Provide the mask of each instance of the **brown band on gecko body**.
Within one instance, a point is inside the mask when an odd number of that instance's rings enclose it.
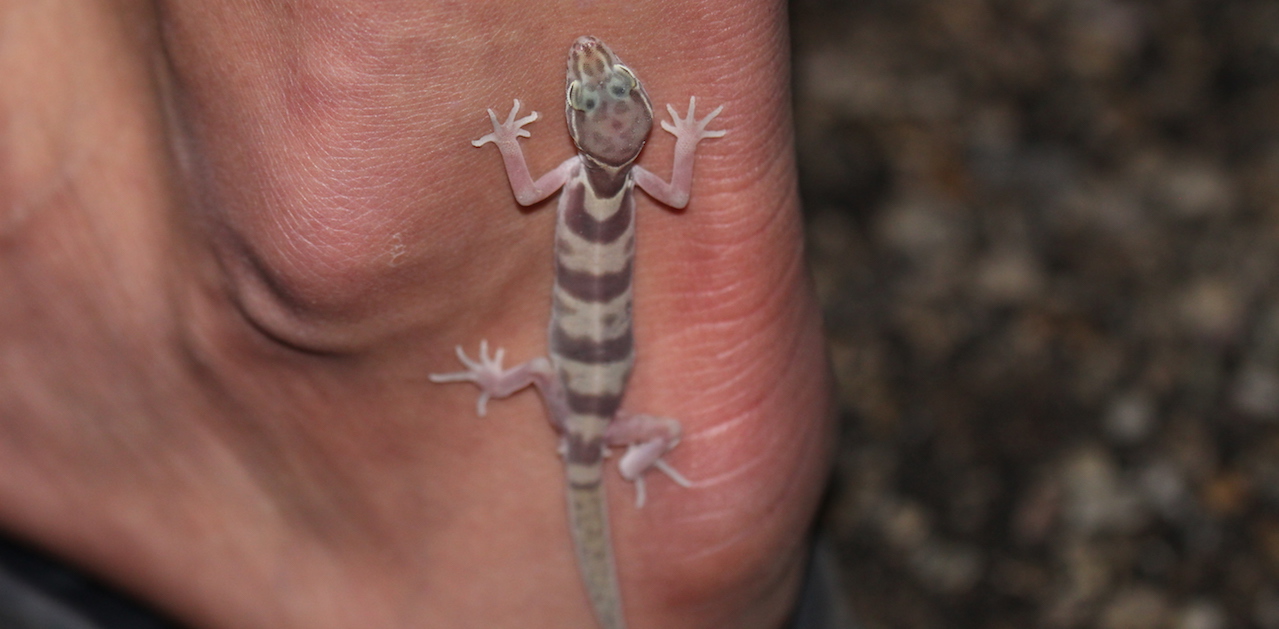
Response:
[[[580,394],[566,388],[565,395],[569,409],[576,413],[606,418],[612,418],[620,407],[622,400],[622,394],[604,394],[600,395]]]
[[[624,268],[619,272],[598,274],[573,270],[565,266],[557,258],[555,272],[556,285],[569,295],[583,302],[606,303],[624,294],[631,285],[633,260],[628,259]]]
[[[564,193],[568,195],[564,220],[569,230],[584,240],[598,244],[610,244],[625,234],[633,219],[634,202],[632,190],[627,190],[618,210],[604,220],[598,220],[585,210],[585,186],[575,185]]]
[[[597,253],[589,250],[596,247],[595,243],[582,244],[568,238],[563,234],[557,233],[554,255],[558,259],[578,259],[585,254]],[[633,233],[625,242],[623,253],[627,258],[634,256],[635,246],[635,239]],[[615,243],[603,243],[603,247],[612,247]]]
[[[592,465],[601,461],[603,457],[603,439],[598,436],[586,438],[569,430],[564,437],[566,447],[565,456],[570,465],[574,463]]]
[[[556,324],[551,331],[550,347],[553,353],[559,356],[576,362],[590,364],[603,364],[619,362],[631,356],[633,351],[633,330],[628,326],[622,334],[612,339],[598,340],[571,336]]]

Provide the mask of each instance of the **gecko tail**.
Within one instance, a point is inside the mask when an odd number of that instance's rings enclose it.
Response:
[[[592,606],[602,629],[626,629],[617,579],[607,517],[607,505],[601,478],[597,475],[594,480],[586,483],[570,482],[567,493],[570,523],[580,571]]]

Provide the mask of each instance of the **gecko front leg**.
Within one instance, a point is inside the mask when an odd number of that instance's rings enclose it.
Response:
[[[482,340],[478,360],[471,360],[459,345],[455,348],[459,359],[469,370],[442,374],[429,374],[429,379],[434,383],[473,382],[482,389],[477,402],[477,414],[481,417],[486,416],[486,404],[491,398],[503,399],[531,385],[535,386],[544,397],[549,395],[554,381],[554,375],[549,361],[543,356],[509,369],[501,368],[505,350],[499,347],[491,358],[488,354],[487,340]]]
[[[707,130],[706,126],[723,110],[723,106],[718,107],[703,119],[697,120],[695,116],[695,97],[691,97],[686,118],[680,118],[672,106],[668,104],[667,109],[672,117],[673,122],[661,121],[661,127],[677,137],[671,179],[669,183],[641,166],[635,166],[633,173],[636,184],[655,199],[675,209],[681,209],[687,206],[690,197],[695,153],[697,145],[702,139],[723,137],[726,130]]]
[[[578,164],[579,158],[575,156],[566,160],[557,167],[534,182],[532,178],[518,141],[518,137],[530,137],[530,133],[522,127],[537,120],[539,116],[535,111],[523,118],[516,119],[521,102],[517,98],[505,122],[499,122],[496,113],[491,109],[487,110],[494,133],[487,134],[471,142],[474,147],[481,147],[490,142],[497,146],[502,156],[511,187],[518,203],[525,206],[531,205],[545,199],[560,189],[569,178],[574,166]]]

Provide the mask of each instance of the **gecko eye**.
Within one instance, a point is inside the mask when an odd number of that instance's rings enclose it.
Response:
[[[597,101],[593,93],[588,96],[583,96],[583,89],[579,81],[572,81],[568,87],[566,98],[569,105],[575,109],[582,111],[588,111],[594,109]],[[594,91],[588,89],[587,91]]]
[[[580,82],[575,80],[570,83],[567,89],[566,96],[566,100],[570,106],[571,106],[575,109],[582,109],[579,105],[578,100],[580,89]]]
[[[609,92],[615,99],[620,100],[627,98],[630,94],[638,85],[638,81],[630,70],[624,66],[616,64],[613,68],[613,73],[608,82],[608,88]]]
[[[618,64],[614,66],[615,72],[626,80],[626,88],[628,91],[635,88],[638,85],[638,81],[634,75],[629,69],[629,68],[623,65]]]

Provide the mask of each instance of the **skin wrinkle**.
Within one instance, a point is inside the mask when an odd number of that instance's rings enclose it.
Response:
[[[721,392],[739,390],[746,384],[748,389],[730,397],[722,399],[712,406],[708,406],[705,412],[707,416],[720,416],[730,418],[721,421],[744,423],[753,417],[751,410],[734,410],[751,408],[755,405],[749,399],[760,394],[751,386],[753,376],[758,379],[758,372],[744,371],[727,376],[718,373],[716,365],[721,364],[718,360],[709,359],[688,364],[684,381],[694,383],[698,381],[698,374],[706,373],[708,382],[696,389],[702,392],[698,397],[707,398],[715,398],[724,396]],[[756,369],[772,373],[773,367],[763,366],[763,361],[754,361],[761,366]],[[702,433],[702,429],[695,429],[688,432],[686,438],[693,438]],[[751,354],[756,353],[746,349]]]
[[[681,229],[681,237],[689,239],[689,245],[711,252],[716,256],[732,256],[738,252],[745,260],[755,260],[762,234],[770,235],[769,241],[782,241],[786,232],[790,232],[792,239],[802,241],[802,235],[797,227],[782,232],[775,227],[779,222],[787,219],[790,214],[785,208],[795,206],[794,187],[778,192],[776,200],[767,204],[776,211],[753,213],[719,212],[708,215],[697,215],[701,222],[695,229]],[[745,177],[735,171],[731,176],[714,178],[727,190],[717,190],[701,196],[707,203],[720,196],[731,197],[733,193],[744,190],[759,178],[786,176],[767,172],[749,174]],[[786,168],[787,172],[794,170],[788,167],[770,165],[769,168]],[[704,284],[699,286],[699,291],[708,290]],[[732,183],[740,183],[740,187],[733,187]]]
[[[777,321],[791,321],[802,320],[799,315],[786,316],[794,307],[793,300],[782,299],[774,292],[751,291],[756,297],[747,302],[747,291],[739,290],[738,294],[743,294],[741,304],[729,304],[715,310],[717,315],[716,320],[689,324],[681,329],[673,332],[673,336],[657,341],[679,345],[687,343],[697,347],[704,347],[698,339],[739,338],[741,341],[721,350],[702,352],[706,363],[717,364],[732,357],[739,352],[754,353],[753,344],[759,334],[778,325]],[[793,285],[797,282],[807,282],[802,255],[797,254],[790,256],[787,265],[779,268],[781,278],[777,285]],[[732,315],[726,313],[731,305],[740,306],[731,309]],[[712,385],[710,392],[714,392],[719,388]]]
[[[330,517],[318,517],[326,510],[316,504],[308,506],[307,483],[301,482],[304,457],[295,456],[295,450],[299,444],[291,441],[288,430],[272,429],[277,424],[247,410],[253,408],[252,396],[238,395],[239,387],[220,387],[227,397],[218,400],[220,404],[231,405],[235,410],[225,416],[234,420],[210,425],[213,434],[240,463],[270,507],[271,513],[288,522],[310,529],[318,522],[329,521]],[[310,531],[321,538],[325,537],[324,529],[320,527]],[[275,417],[288,420],[289,414]]]
[[[805,285],[808,281],[803,250],[798,244],[790,250],[790,254],[782,256],[778,264],[765,266],[772,273],[762,274],[767,279],[761,284],[782,287],[795,287],[791,292],[793,296],[800,293],[799,287]],[[784,306],[788,300],[783,299],[775,293],[765,293],[747,290],[743,287],[737,291],[738,298],[732,299],[730,293],[726,293],[720,307],[716,309],[716,313],[721,315],[726,321],[748,317],[753,309],[763,310],[766,305]],[[745,242],[735,246],[725,245],[725,249],[742,249],[744,255],[749,248]],[[767,321],[768,317],[756,317],[762,321]],[[724,255],[728,257],[732,256],[731,251]],[[742,314],[733,316],[734,311]]]
[[[384,236],[403,229],[403,224],[397,224],[383,212],[371,212],[367,210],[386,202],[376,196],[380,188],[393,186],[397,178],[394,170],[380,178],[375,174],[371,181],[343,174],[347,158],[353,163],[368,162],[368,156],[359,154],[361,144],[373,144],[375,135],[360,120],[379,113],[357,104],[332,110],[321,125],[303,125],[303,143],[312,144],[311,138],[322,138],[315,150],[300,151],[302,168],[275,180],[274,187],[284,193],[284,207],[299,207],[293,212],[280,213],[275,231],[283,237],[266,239],[286,260],[319,260],[319,264],[284,264],[275,285],[292,285],[295,293],[310,284],[323,285],[335,274],[350,275],[350,263],[371,257],[378,259],[391,247]],[[317,83],[346,93],[347,83],[360,81],[365,73],[355,72],[338,80],[324,75]],[[312,181],[295,201],[288,201],[294,181]],[[354,217],[376,217],[371,221],[357,227],[348,221],[333,219],[344,214]],[[356,127],[342,134],[355,140],[333,142],[332,133],[353,123]],[[370,248],[366,239],[349,238],[358,234],[366,234],[379,244]],[[357,208],[363,198],[368,198],[370,208]],[[408,164],[395,167],[399,172],[408,172]],[[258,243],[263,238],[250,236],[247,242]],[[403,152],[399,147],[390,146],[388,152]],[[313,299],[302,299],[299,304],[316,303]],[[344,145],[352,147],[348,152],[338,148]],[[334,192],[338,185],[345,191],[339,194]],[[400,127],[394,120],[385,125]]]
[[[60,164],[54,167],[55,171],[46,176],[43,184],[33,185],[26,183],[27,179],[15,172],[11,179],[22,183],[11,185],[10,189],[22,187],[18,198],[9,202],[2,221],[0,221],[0,241],[15,236],[29,218],[49,206],[53,205],[55,197],[71,185],[89,161],[89,153],[87,149],[74,149],[68,158],[55,160]],[[12,137],[11,129],[6,129],[1,137]],[[35,124],[34,127],[41,129],[41,125]],[[10,126],[20,126],[19,122]]]
[[[760,300],[776,299],[775,292],[764,289],[739,291],[737,281],[749,281],[764,286],[789,286],[781,278],[795,265],[803,266],[802,251],[798,251],[789,257],[787,266],[775,281],[760,281],[755,277],[747,277],[734,273],[732,267],[720,267],[728,283],[716,282],[716,273],[702,274],[695,278],[684,276],[680,285],[667,284],[660,287],[653,286],[652,291],[665,301],[686,301],[711,304],[717,311],[724,310],[725,303],[712,299],[721,295],[739,294],[743,300],[756,295]],[[764,226],[754,229],[745,237],[737,234],[721,239],[709,240],[698,235],[707,232],[722,232],[727,230],[721,225],[711,229],[693,229],[684,237],[695,240],[685,247],[691,251],[699,250],[716,259],[742,259],[752,267],[759,250],[760,233]],[[770,225],[785,218],[787,212],[777,211],[764,213],[763,224]],[[780,244],[786,240],[775,228],[769,240],[778,242],[778,249],[785,250],[790,249]],[[639,288],[647,293],[651,288],[646,284]],[[799,231],[793,230],[795,240],[799,240]],[[776,205],[780,208],[787,203],[780,201]]]
[[[13,102],[0,101],[0,106],[13,107],[27,106],[25,119],[9,112],[0,140],[5,142],[3,167],[7,178],[3,183],[8,189],[0,188],[10,194],[18,189],[18,200],[7,200],[3,221],[0,225],[0,239],[10,235],[40,208],[52,202],[53,195],[73,181],[89,160],[91,151],[80,143],[67,147],[69,139],[78,137],[82,131],[79,125],[72,129],[61,129],[62,133],[57,136],[50,120],[59,117],[81,123],[88,117],[84,93],[76,91],[58,103],[60,107],[50,112],[47,101],[37,104],[22,97]],[[14,33],[18,19],[7,19],[2,22],[6,32],[0,40],[0,64],[21,53],[18,45],[27,37],[39,37],[30,24],[19,33]],[[29,160],[33,151],[46,146],[50,147],[37,170],[53,170],[45,176],[33,176],[29,162],[24,164],[18,158],[18,153]],[[31,73],[17,69],[20,80],[32,81]],[[38,80],[45,85],[54,79],[42,71]],[[78,77],[73,72],[70,76],[54,75],[74,83]],[[45,180],[44,185],[34,185],[28,182]],[[30,137],[25,133],[39,134],[40,140]],[[123,129],[113,128],[118,137]],[[79,46],[87,46],[89,42],[79,41]]]
[[[724,269],[719,274],[707,273],[697,277],[698,287],[676,295],[713,304],[713,310],[717,317],[727,322],[754,315],[752,310],[763,303],[781,300],[775,293],[757,289],[743,290],[745,284],[758,284],[766,286],[787,286],[785,279],[794,279],[796,271],[802,273],[804,262],[801,252],[788,257],[784,266],[765,266],[764,271],[773,271],[766,274],[767,281],[757,282],[759,276],[746,278],[731,269]],[[744,258],[759,247],[747,241],[742,241],[736,244],[724,244],[707,247],[708,251],[721,251],[724,259],[734,259],[738,249]],[[739,312],[742,314],[732,316],[722,313]]]
[[[698,477],[694,482],[695,487],[702,490],[710,490],[719,486],[733,487],[733,481],[746,477],[765,465],[767,461],[761,458],[756,458],[742,463],[720,473],[709,476]],[[734,505],[723,502],[724,509],[720,511],[705,509],[696,516],[687,518],[686,521],[693,522],[703,522],[723,519],[724,515],[731,512]],[[723,423],[731,423],[741,425],[742,421],[727,420]]]
[[[729,536],[716,536],[711,544],[696,548],[682,558],[682,563],[691,563],[718,555],[727,557],[736,556],[738,548],[751,548],[759,539],[767,540],[770,532],[766,526],[736,528]],[[765,582],[772,580],[764,575],[771,575],[772,579],[784,577],[787,570],[785,563],[791,563],[795,568],[799,565],[793,554],[780,553],[760,555],[758,560],[761,566],[772,565],[772,569],[762,570],[752,579],[758,581],[763,577],[764,582],[759,582],[759,587],[765,587]],[[777,507],[772,506],[784,502],[788,492],[784,489],[774,493],[774,499],[758,506],[757,513],[768,513]],[[799,547],[803,537],[783,538],[772,537],[773,545],[789,546],[792,550]],[[778,483],[781,488],[795,487],[788,482]],[[725,519],[734,517],[729,513]],[[773,526],[782,526],[779,522]],[[783,558],[792,557],[789,561]],[[713,509],[707,513],[715,513]]]
[[[676,302],[691,301],[708,304],[714,314],[708,322],[693,325],[718,325],[751,319],[769,322],[768,317],[759,317],[759,310],[768,304],[786,301],[776,290],[760,289],[744,290],[740,282],[748,281],[759,286],[772,287],[797,286],[796,279],[807,281],[802,250],[799,246],[785,247],[779,242],[778,250],[791,252],[778,264],[764,266],[759,273],[747,278],[726,269],[717,274],[713,272],[700,275],[694,283],[687,278],[677,286],[663,287],[670,293],[668,299]],[[751,261],[746,263],[753,267],[753,256],[757,254],[761,237],[757,236],[748,240],[739,239],[725,240],[704,248],[720,252],[720,259],[739,259]],[[765,222],[774,223],[783,212],[767,212]],[[784,241],[785,236],[773,236],[773,240]],[[794,239],[800,238],[796,229]],[[772,234],[778,234],[779,230],[773,229]]]
[[[283,211],[278,229],[284,237],[279,239],[298,260],[313,259],[321,261],[320,266],[310,265],[298,270],[302,272],[312,271],[318,274],[357,262],[365,262],[369,241],[384,240],[389,234],[407,227],[411,215],[392,216],[372,211],[379,200],[376,195],[380,188],[365,184],[343,185],[338,174],[317,181],[323,185],[306,191],[305,197],[288,205],[300,208],[295,211]],[[381,186],[388,187],[393,183],[393,177],[385,177]],[[334,235],[363,237],[335,238]],[[337,192],[339,184],[346,192]]]
[[[775,484],[777,490],[771,493],[773,498],[758,506],[759,513],[770,512],[776,505],[785,503],[791,488],[804,486],[795,480],[804,471],[801,466],[791,467],[787,480]],[[747,475],[751,468],[766,465],[767,461],[762,457],[744,462],[740,469],[728,472],[709,479],[701,480],[712,485],[725,484],[734,477]],[[807,433],[790,440],[796,450],[804,450],[799,445],[818,438],[822,433],[822,424],[810,424]],[[690,556],[696,558],[712,554],[718,549],[728,548],[733,545],[734,539],[726,539],[723,543],[705,548],[705,554],[700,549]],[[785,461],[789,455],[784,455],[777,449],[766,450],[766,454]],[[715,519],[717,512],[713,510],[707,510],[701,515],[708,519]],[[738,537],[744,536],[750,531],[742,530]],[[827,458],[831,455],[830,448],[827,448]],[[773,465],[774,469],[788,467]],[[758,498],[759,494],[752,494],[752,499]],[[731,513],[724,517],[732,517]]]
[[[714,441],[717,436],[733,433],[750,420],[752,411],[748,410],[733,410],[741,409],[766,408],[775,405],[771,403],[770,397],[783,394],[781,388],[770,388],[760,392],[748,387],[740,387],[741,394],[724,399],[710,414],[730,418],[703,429],[691,432],[684,437],[686,442]],[[698,486],[708,484],[713,485],[725,482],[734,477],[747,474],[754,465],[745,468],[732,471],[712,477],[697,478]],[[799,364],[799,357],[796,349],[783,363],[787,365]],[[802,347],[801,342],[788,345],[790,347]],[[723,387],[730,391],[734,390],[726,383]],[[744,374],[738,378],[745,379],[748,375]],[[783,368],[784,374],[789,369]]]
[[[788,160],[754,160],[744,155],[727,157],[722,163],[714,163],[708,164],[707,178],[716,182],[716,188],[705,193],[709,196],[733,198],[740,194],[749,193],[757,181],[767,178],[786,177],[789,189],[776,191],[776,196],[780,199],[792,199],[797,197],[798,182],[789,182],[795,166]],[[793,135],[789,129],[779,129],[771,136],[756,143],[760,154],[775,154],[782,151],[790,151],[790,145]],[[728,218],[744,222],[753,216],[728,214]],[[693,233],[697,236],[705,236],[709,231]],[[732,225],[735,221],[726,221],[724,225]],[[783,206],[780,202],[772,205]]]
[[[727,537],[718,539],[710,545],[702,546],[692,551],[686,558],[689,562],[702,560],[707,557],[729,552],[730,549],[744,545],[749,545],[747,539],[763,536],[764,532],[757,530],[753,527],[738,527]],[[716,519],[712,517],[706,519]],[[765,510],[761,509],[761,513]]]
[[[725,397],[709,409],[712,415],[727,418],[711,425],[703,431],[693,432],[690,437],[696,436],[705,439],[714,434],[728,435],[741,427],[749,428],[753,426],[748,420],[758,418],[757,412],[752,409],[767,407],[773,395],[778,395],[779,387],[770,387],[763,389],[755,389],[739,392],[729,397]],[[734,389],[725,387],[729,392]],[[728,438],[721,435],[721,439]]]
[[[324,252],[317,257],[321,264],[312,264],[284,272],[275,283],[282,286],[291,286],[290,292],[306,288],[309,281],[318,285],[328,285],[338,273],[347,275],[357,282],[363,274],[375,274],[386,251],[394,249],[393,234],[409,220],[409,215],[393,218],[382,213],[362,213],[375,218],[363,220],[360,211],[334,200],[337,194],[324,197],[311,196],[312,202],[303,205],[308,208],[328,207],[322,215],[320,210],[280,213],[278,232],[286,236],[275,242],[285,260],[317,260],[316,252]],[[360,189],[357,182],[346,198],[371,197],[367,187]],[[335,211],[362,218],[360,222],[331,220]],[[388,186],[393,178],[387,177],[381,180]],[[306,304],[307,300],[292,299],[294,303]],[[328,292],[329,287],[325,286],[320,294]],[[307,193],[314,195],[314,188]],[[326,181],[337,181],[333,177]],[[250,244],[258,239],[250,239]]]
[[[328,105],[353,99],[358,103],[377,91],[378,87],[384,83],[385,68],[396,56],[390,43],[397,37],[385,31],[387,24],[379,24],[370,18],[374,12],[370,6],[348,5],[344,9],[336,8],[320,19],[324,24],[316,28],[294,31],[301,34],[293,40],[296,48],[290,56],[289,66],[295,79],[304,78],[293,90],[286,90],[286,94],[296,94],[315,97],[304,102]],[[357,13],[350,8],[367,9]],[[316,21],[303,18],[296,21]]]
[[[203,341],[195,326],[187,326],[182,333],[180,360],[195,377],[196,389],[210,405],[225,407],[228,411],[225,415],[236,420],[231,423],[216,423],[208,427],[209,439],[220,446],[220,451],[239,463],[232,468],[241,471],[246,475],[247,483],[256,489],[257,507],[275,517],[287,516],[286,500],[281,500],[276,480],[278,476],[273,470],[277,458],[267,441],[256,439],[245,440],[234,436],[239,425],[254,433],[263,431],[259,425],[244,419],[250,416],[248,409],[253,407],[237,393],[238,387],[218,368],[208,340]],[[244,443],[267,447],[246,450]]]
[[[758,611],[746,617],[716,619],[707,625],[721,627],[728,626],[761,629],[769,629],[781,626],[795,600],[799,590],[798,579],[803,567],[802,559],[796,559],[797,553],[792,552],[785,554],[779,553],[776,560],[766,565],[760,564],[761,572],[753,579],[742,581],[736,584],[725,584],[723,590],[732,592],[735,597],[742,601],[771,599],[769,613]],[[776,596],[777,591],[785,592],[785,596]],[[794,551],[794,547],[787,549]]]
[[[715,380],[714,368],[707,368],[711,383],[706,389],[708,395],[714,396],[716,390],[739,391],[738,395],[726,397],[717,406],[711,407],[709,415],[729,418],[703,429],[689,432],[685,436],[685,441],[708,440],[716,435],[729,433],[752,419],[752,409],[771,407],[769,396],[782,394],[782,389],[771,387],[760,391],[736,381],[749,381],[753,378],[751,372],[742,372],[725,381]],[[780,312],[778,317],[785,320],[801,320],[803,316],[798,303],[792,300],[786,301],[778,300],[778,304],[786,311],[793,313],[789,316]],[[802,363],[797,349],[793,349],[783,364],[789,365]],[[745,333],[738,331],[730,337],[748,339],[755,338],[760,331]],[[777,346],[795,348],[804,347],[802,343],[786,339]],[[777,366],[767,366],[758,361],[748,362],[767,372],[778,371]],[[696,338],[713,338],[719,335],[702,331],[689,333]],[[735,345],[727,352],[743,351],[752,353],[744,342]],[[794,330],[796,337],[801,333],[796,326],[779,326],[780,329]],[[699,371],[695,366],[690,366],[689,381],[695,381],[693,374]],[[714,364],[727,359],[725,354],[707,362]],[[744,474],[746,469],[727,474],[733,476]],[[795,264],[796,274],[802,271],[802,265]],[[712,479],[698,479],[699,485]],[[790,369],[780,368],[781,373],[788,373]]]

